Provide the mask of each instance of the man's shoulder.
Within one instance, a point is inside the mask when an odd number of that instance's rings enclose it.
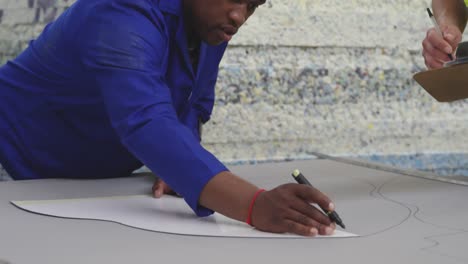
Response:
[[[139,10],[145,10],[160,11],[166,13],[170,13],[176,15],[182,15],[183,9],[183,0],[103,0],[99,1],[91,0],[80,0],[81,2],[85,2],[85,4],[109,6],[124,6],[128,8],[137,7],[142,8]]]
[[[104,15],[108,13],[126,13],[130,14],[132,11],[139,12],[143,14],[153,12],[158,12],[162,11],[166,9],[163,4],[167,0],[102,0],[98,1],[94,0],[77,0],[73,6],[76,12],[77,11],[81,13],[92,13],[101,12],[101,15]],[[176,0],[177,3],[180,0]]]
[[[102,0],[98,1],[92,0],[79,0],[67,10],[68,15],[66,20],[73,24],[80,20],[80,24],[88,26],[86,30],[91,30],[95,27],[111,27],[115,30],[119,29],[132,28],[145,31],[151,28],[158,29],[164,28],[165,21],[163,12],[159,5],[160,0]]]
[[[81,59],[90,65],[94,63],[99,59],[101,64],[111,63],[133,65],[137,68],[147,63],[146,59],[150,57],[155,57],[166,49],[170,37],[168,34],[168,26],[163,14],[154,6],[157,1],[145,0],[77,0],[79,5],[72,7],[71,16],[69,21],[80,22],[80,26],[75,30],[76,34],[74,36],[76,50],[82,55]]]

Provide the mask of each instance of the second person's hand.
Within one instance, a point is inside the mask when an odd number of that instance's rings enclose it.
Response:
[[[453,55],[458,45],[462,39],[462,34],[460,30],[457,26],[453,25],[447,26],[441,26],[442,36],[437,32],[435,28],[432,28],[427,31],[426,38],[422,41],[423,51],[423,55],[425,62],[426,66],[430,69],[434,69],[441,68],[445,62],[450,61],[448,54],[452,54]]]

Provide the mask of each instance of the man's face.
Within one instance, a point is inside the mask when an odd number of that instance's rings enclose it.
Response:
[[[187,23],[191,28],[202,40],[211,45],[217,45],[227,41],[230,41],[232,37],[245,22],[254,12],[257,7],[265,3],[266,0],[185,0],[184,2],[187,19],[188,17]]]

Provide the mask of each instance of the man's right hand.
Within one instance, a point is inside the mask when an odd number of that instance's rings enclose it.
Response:
[[[317,204],[326,210],[334,210],[334,206],[328,197],[313,187],[294,183],[279,186],[272,190],[261,193],[257,198],[252,209],[251,220],[251,224],[258,229],[262,231],[277,233],[292,233],[305,236],[314,236],[318,234],[325,235],[329,235],[334,232],[336,225],[330,222],[329,217],[310,204]],[[210,180],[202,191],[199,202],[202,205],[226,216],[244,222],[247,220],[249,207],[255,194],[260,188],[237,176],[230,172],[226,171],[218,174]]]
[[[334,232],[336,225],[320,210],[310,204],[312,203],[317,204],[326,210],[333,211],[334,206],[330,199],[318,190],[313,187],[299,184],[285,184],[274,189],[260,194],[255,202],[252,213],[252,225],[260,230],[277,233],[293,233],[305,236],[326,235],[330,235]]]
[[[435,69],[443,67],[444,62],[450,61],[448,54],[452,54],[454,57],[454,53],[458,45],[462,39],[462,34],[460,30],[457,26],[453,25],[443,26],[442,25],[441,29],[443,36],[442,36],[433,28],[428,30],[425,38],[422,43],[423,49],[423,57],[424,57],[426,66],[430,69]]]

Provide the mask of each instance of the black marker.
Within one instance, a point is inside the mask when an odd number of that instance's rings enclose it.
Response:
[[[337,213],[336,211],[328,211],[323,208],[321,208],[328,216],[331,220],[343,228],[345,228],[345,226],[341,219]],[[292,175],[295,180],[300,184],[302,184],[312,186],[312,185],[303,175],[300,171],[296,169],[296,170],[293,171]]]
[[[443,33],[442,33],[440,28],[437,22],[430,9],[431,8],[428,8],[426,9],[430,19],[433,24],[434,27],[437,33],[443,38],[444,38]],[[453,57],[451,53],[447,54],[450,60],[453,60]]]

